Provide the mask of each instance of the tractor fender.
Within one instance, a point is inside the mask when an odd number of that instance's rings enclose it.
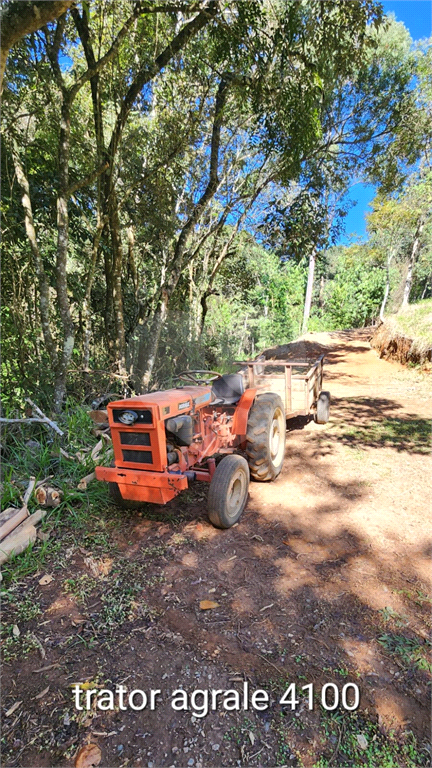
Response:
[[[255,388],[247,388],[243,394],[237,404],[233,420],[232,430],[235,435],[245,438],[247,431],[247,426],[250,409],[256,397],[257,389]]]

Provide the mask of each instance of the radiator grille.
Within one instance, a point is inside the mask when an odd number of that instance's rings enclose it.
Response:
[[[140,433],[124,432],[120,432],[121,445],[142,446],[149,446],[151,445],[149,433]]]
[[[143,451],[123,450],[123,459],[125,462],[129,462],[147,464],[152,464],[152,455],[151,451]]]

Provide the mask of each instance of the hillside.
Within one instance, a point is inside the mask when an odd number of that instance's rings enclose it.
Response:
[[[377,329],[371,341],[372,346],[377,349],[381,358],[394,359],[402,363],[425,363],[432,360],[432,299],[426,299],[399,311],[396,315],[391,316]]]

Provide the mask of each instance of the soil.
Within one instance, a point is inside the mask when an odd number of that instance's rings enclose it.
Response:
[[[311,711],[302,692],[295,710],[278,702],[291,682],[300,688],[311,683],[319,700],[323,685],[334,682],[340,691],[350,681],[360,688],[360,706],[352,722],[360,734],[368,721],[376,725],[377,733],[403,741],[412,732],[423,751],[430,737],[429,674],[424,664],[415,663],[406,650],[416,648],[417,659],[428,658],[427,636],[430,629],[431,479],[428,433],[431,414],[430,382],[421,373],[378,358],[369,343],[370,331],[310,334],[301,341],[304,358],[326,352],[324,388],[332,393],[330,423],[321,426],[303,417],[288,423],[284,469],[274,483],[251,483],[248,504],[238,524],[225,532],[211,527],[206,516],[207,486],[198,484],[162,509],[124,513],[104,551],[76,545],[23,582],[23,590],[32,589],[44,614],[20,624],[20,632],[31,631],[43,648],[3,665],[3,712],[22,702],[3,722],[4,766],[71,766],[79,748],[89,742],[100,747],[103,766],[160,766],[315,765],[320,758],[337,767],[347,727],[341,710],[334,737],[326,727],[333,712],[325,712],[316,700]],[[171,708],[171,692],[177,689],[243,689],[244,683],[268,693],[269,705],[266,710],[226,711],[221,707],[202,718]],[[156,710],[75,711],[70,685],[86,681],[94,688],[161,689]],[[119,566],[133,585],[135,565],[146,567],[146,581],[124,623],[98,629],[104,597]],[[74,578],[89,584],[85,597],[65,588],[65,580]],[[266,357],[288,356],[289,346],[266,351]],[[55,577],[46,587],[38,584],[45,573]],[[199,609],[203,599],[217,604],[208,610]]]
[[[432,349],[425,341],[411,338],[397,332],[387,323],[382,323],[375,331],[371,339],[371,345],[378,351],[379,357],[389,360],[394,360],[404,364],[412,364],[423,365],[425,370],[430,370],[430,363],[432,359]]]

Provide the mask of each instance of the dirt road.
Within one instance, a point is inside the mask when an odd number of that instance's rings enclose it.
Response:
[[[76,749],[87,740],[100,745],[103,766],[140,766],[317,765],[426,765],[429,736],[430,659],[427,638],[430,627],[431,485],[430,446],[431,386],[422,374],[379,359],[368,343],[367,331],[309,335],[304,342],[326,352],[325,386],[332,394],[331,419],[327,426],[299,419],[288,428],[284,469],[274,484],[251,483],[249,503],[238,525],[226,532],[213,529],[204,512],[207,488],[199,484],[163,510],[126,514],[112,532],[109,550],[73,549],[65,562],[52,563],[53,583],[39,590],[43,614],[33,628],[47,652],[42,664],[35,651],[25,662],[11,662],[4,677],[3,696],[7,705],[24,698],[27,718],[19,724],[18,749],[7,765],[71,765]],[[71,702],[70,683],[91,680],[96,688],[113,689],[122,682],[130,689],[162,690],[156,711],[127,710],[76,712]],[[171,693],[176,689],[242,689],[246,681],[251,689],[263,688],[269,699],[267,708],[230,711],[219,708],[206,716],[172,709]],[[326,709],[320,704],[323,686],[332,682],[340,694],[349,681],[360,688],[360,707],[354,712]],[[140,582],[140,591],[124,621],[107,620],[108,594],[120,605],[124,586]],[[294,710],[279,701],[291,682],[301,692]],[[313,709],[301,687],[314,684]],[[213,609],[199,610],[201,600],[215,601]],[[34,699],[47,685],[50,689],[39,700]],[[36,667],[56,665],[35,675]],[[26,586],[38,585],[39,573]],[[75,587],[64,585],[73,576]]]

